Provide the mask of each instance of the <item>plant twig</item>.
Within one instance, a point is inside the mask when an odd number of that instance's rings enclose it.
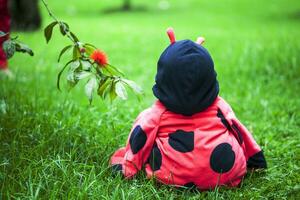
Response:
[[[48,4],[43,0],[42,1],[42,2],[47,10],[47,11],[51,18],[52,17],[55,21],[59,22],[56,18],[52,13],[48,6]]]
[[[48,3],[44,0],[42,0],[42,2],[44,5],[50,17],[54,19],[54,21],[55,21],[61,26],[62,26],[62,22],[57,19],[53,14],[50,9],[49,10]],[[70,34],[70,32],[68,29],[66,32],[67,37],[76,45],[78,45],[76,41],[74,40]]]

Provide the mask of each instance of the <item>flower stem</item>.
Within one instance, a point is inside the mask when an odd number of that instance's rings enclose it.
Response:
[[[57,19],[53,14],[50,9],[49,10],[48,3],[44,0],[42,0],[42,2],[44,5],[50,17],[54,19],[55,22],[56,20],[57,24],[58,22],[60,26],[62,26],[62,22]],[[71,38],[70,32],[68,29],[66,32],[67,37],[76,45],[78,46],[77,41],[76,43],[72,37]]]
[[[48,4],[43,0],[42,1],[42,2],[47,10],[48,13],[50,17],[52,17],[55,21],[59,22],[56,18],[52,13],[48,6]]]

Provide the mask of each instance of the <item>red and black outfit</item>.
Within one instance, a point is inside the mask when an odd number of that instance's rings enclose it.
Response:
[[[8,33],[10,28],[10,18],[8,8],[8,0],[0,0],[0,31],[5,32],[3,33]],[[2,69],[6,69],[8,66],[6,56],[3,50],[2,46],[4,41],[7,40],[8,35],[4,37],[0,37],[0,70]]]
[[[241,182],[248,168],[266,168],[266,162],[262,151],[251,134],[237,118],[228,103],[219,96],[219,87],[212,59],[208,52],[204,47],[189,40],[183,40],[171,44],[163,53],[158,62],[158,68],[153,93],[158,99],[152,106],[141,113],[136,119],[128,139],[126,147],[117,150],[111,158],[111,164],[114,171],[121,171],[126,178],[132,177],[140,170],[144,168],[148,177],[154,177],[161,183],[178,186],[195,186],[200,189],[210,189],[219,185],[236,186]]]

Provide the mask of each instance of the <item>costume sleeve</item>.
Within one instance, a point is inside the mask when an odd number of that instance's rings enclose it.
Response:
[[[247,162],[247,167],[250,168],[267,168],[267,165],[263,152],[260,147],[256,142],[252,135],[244,125],[238,120],[230,106],[222,99],[220,103],[222,110],[223,114],[224,114],[226,119],[230,125],[232,133],[233,133],[243,148]]]
[[[233,118],[231,128],[232,126],[233,131],[237,136],[241,138],[241,140],[244,144],[245,154],[247,161],[247,167],[250,168],[267,168],[267,165],[263,152],[259,146],[256,142],[252,135],[247,129],[237,118]]]
[[[134,123],[127,141],[126,147],[121,148],[114,153],[112,157],[110,162],[112,166],[113,171],[121,171],[126,178],[129,178],[133,176],[140,170],[147,160],[149,156],[155,140],[159,126],[160,116],[164,110],[155,106],[154,106],[142,112],[138,117]]]

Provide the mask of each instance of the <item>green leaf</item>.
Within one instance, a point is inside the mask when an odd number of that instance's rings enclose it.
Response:
[[[16,37],[11,37],[9,38],[13,41],[17,40],[18,36],[14,36]]]
[[[77,85],[78,81],[76,81],[72,82],[68,80],[67,82],[68,86],[67,90],[69,91]]]
[[[72,32],[70,32],[71,37],[72,37],[75,42],[79,42],[79,40],[76,35]]]
[[[69,45],[65,47],[61,50],[61,51],[58,58],[58,62],[60,62],[60,60],[63,54],[73,46],[74,45]]]
[[[76,45],[74,45],[73,50],[73,59],[76,59],[81,57],[80,50],[78,46]]]
[[[34,56],[34,54],[31,48],[30,48],[25,44],[18,42],[16,42],[16,51],[18,52],[27,53],[31,56]]]
[[[115,75],[124,76],[124,75],[120,70],[115,67],[111,65],[107,64],[103,69],[104,69],[110,73],[108,74]]]
[[[66,32],[69,32],[69,25],[67,23],[63,22],[62,22],[58,24],[60,25],[59,26],[61,34],[64,36],[68,33]]]
[[[116,88],[115,90],[116,82],[113,81],[110,86],[110,90],[109,93],[111,102],[117,97],[116,90],[115,92]]]
[[[65,64],[65,65],[59,73],[57,79],[57,87],[59,91],[61,91],[60,88],[60,78],[63,72],[68,65],[75,61],[76,60],[70,60],[70,61]]]
[[[80,80],[77,80],[75,76],[75,72],[69,71],[66,78],[67,78],[68,87],[68,91],[69,91],[74,87],[76,86],[79,81]]]
[[[7,59],[11,58],[14,54],[16,50],[16,43],[13,41],[9,39],[10,40],[6,40],[3,44],[3,49],[5,53]]]
[[[106,78],[102,80],[101,81],[99,85],[98,91],[97,92],[100,97],[104,98],[109,85],[113,82],[112,81],[110,78]]]
[[[92,63],[88,61],[84,60],[81,60],[82,68],[84,70],[90,70],[92,67]]]
[[[93,73],[85,71],[80,71],[82,72],[76,73],[75,77],[76,75],[76,79],[80,80],[88,77],[92,75],[93,75]]]
[[[89,56],[94,52],[94,50],[98,49],[94,46],[90,44],[84,44],[83,46],[85,49],[86,54]]]
[[[6,33],[2,31],[0,31],[0,37],[3,37],[9,34],[10,33]]]
[[[94,77],[90,79],[85,86],[85,93],[89,100],[90,104],[91,104],[93,96],[93,93],[97,85],[97,81],[96,77]]]
[[[96,49],[98,48],[94,45],[89,43],[85,43],[86,46],[89,46],[95,49]]]
[[[126,100],[128,98],[126,88],[125,90],[124,84],[120,81],[119,80],[116,84],[115,89],[115,91],[118,97],[119,96],[121,99]]]
[[[49,42],[52,36],[53,28],[59,23],[57,21],[50,23],[44,30],[44,35],[47,43]]]
[[[142,88],[133,81],[125,79],[122,79],[122,81],[126,83],[134,92],[138,94],[142,94],[143,92]]]
[[[69,70],[67,74],[66,80],[67,78],[68,83],[72,85],[72,87],[78,82],[78,78],[77,80],[75,73],[76,74],[74,71],[70,70]]]
[[[69,85],[69,90],[73,88],[79,81],[80,80],[78,76],[82,71],[81,64],[80,60],[73,60],[73,61],[70,65],[68,73],[66,79],[67,77],[68,87]]]
[[[79,68],[81,64],[79,60],[78,59],[74,59],[71,61],[73,61],[70,66],[70,70],[74,72],[79,69]]]

